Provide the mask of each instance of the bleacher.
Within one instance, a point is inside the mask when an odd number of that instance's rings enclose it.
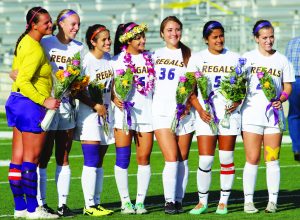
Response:
[[[206,47],[202,39],[202,28],[205,22],[209,20],[218,20],[224,25],[226,38],[226,47],[241,54],[255,47],[255,43],[251,34],[254,23],[260,19],[269,19],[273,24],[275,28],[275,48],[284,53],[286,44],[291,38],[300,34],[300,22],[299,18],[300,4],[300,0],[279,1],[281,0],[172,0],[67,0],[0,0],[0,63],[3,71],[6,72],[10,67],[12,58],[12,54],[16,40],[25,29],[25,16],[29,8],[36,6],[42,6],[48,10],[54,21],[61,9],[70,8],[78,12],[81,18],[81,27],[77,39],[83,43],[86,29],[90,25],[98,23],[103,24],[111,30],[111,38],[114,39],[114,35],[118,24],[133,21],[139,23],[144,22],[148,24],[149,28],[147,35],[147,49],[153,50],[164,45],[159,36],[159,28],[161,20],[168,15],[175,15],[180,18],[184,26],[183,36],[182,41],[194,51],[197,51]],[[8,93],[7,86],[0,85],[0,106],[2,106]],[[0,74],[1,79],[8,78],[1,73]],[[11,80],[7,80],[3,83],[9,84]],[[4,108],[0,107],[0,111]]]

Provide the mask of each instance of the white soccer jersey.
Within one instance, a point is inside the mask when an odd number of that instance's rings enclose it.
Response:
[[[103,103],[107,108],[109,128],[113,126],[113,115],[111,103],[111,96],[112,82],[114,74],[108,59],[98,59],[90,52],[85,55],[83,62],[83,74],[90,76],[90,81],[96,80],[99,82],[103,83],[105,87],[103,97]],[[82,141],[84,137],[85,138],[89,136],[88,134],[83,134],[86,132],[91,132],[88,128],[89,126],[97,130],[92,132],[98,132],[104,135],[103,126],[103,120],[104,119],[100,118],[100,125],[98,119],[99,118],[97,113],[93,111],[90,107],[86,105],[81,102],[79,102],[78,112],[77,117],[77,126],[82,129],[80,136]],[[100,141],[105,143],[107,139],[107,136],[104,141],[100,139],[101,135],[95,135],[94,137],[90,137],[89,141],[90,140]],[[113,136],[113,132],[111,132],[109,136]]]
[[[267,116],[269,117],[269,121],[265,114],[267,105],[270,104],[260,86],[259,80],[257,77],[257,73],[260,72],[263,67],[267,68],[267,72],[272,76],[273,81],[276,88],[277,97],[280,97],[283,88],[281,83],[288,82],[294,82],[295,80],[293,68],[285,56],[280,53],[276,51],[273,55],[269,56],[263,56],[257,48],[243,55],[247,60],[246,64],[248,85],[249,87],[247,95],[242,107],[242,124],[248,124],[265,126],[272,127],[278,127],[278,125],[275,126],[274,116],[272,110],[268,111]]]
[[[224,49],[222,53],[218,55],[213,55],[215,54],[210,53],[208,49],[206,49],[192,55],[189,61],[187,68],[187,72],[201,71],[204,75],[208,77],[209,85],[209,91],[214,91],[215,95],[213,97],[213,102],[216,110],[216,114],[219,119],[222,119],[225,113],[226,100],[223,96],[219,91],[220,86],[222,79],[230,73],[235,67],[238,63],[239,55],[226,49]],[[205,109],[204,102],[202,98],[200,90],[198,88],[198,99],[204,110]],[[232,118],[239,117],[239,108],[237,108],[231,115]]]
[[[134,102],[134,106],[131,110],[132,123],[141,124],[151,124],[152,122],[151,118],[152,114],[151,108],[152,106],[152,91],[146,96],[139,93],[134,85],[126,101]],[[148,77],[148,73],[145,59],[144,59],[142,53],[137,55],[131,55],[133,64],[135,64],[135,68],[137,69],[137,73],[133,74],[139,76],[139,80],[143,82],[147,83]],[[120,54],[113,57],[111,61],[111,64],[114,70],[114,73],[116,77],[116,71],[120,69],[126,70],[126,66],[124,62],[124,57],[125,53],[121,52]],[[119,108],[115,107],[114,110],[115,124],[123,124],[123,112]]]

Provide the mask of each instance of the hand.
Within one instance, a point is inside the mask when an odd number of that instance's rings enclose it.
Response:
[[[192,104],[188,101],[187,101],[185,109],[183,114],[181,115],[180,120],[181,120],[187,116],[188,115],[189,115],[191,107],[192,107]]]
[[[123,102],[115,96],[114,95],[113,100],[114,104],[121,110],[123,110]]]
[[[202,110],[199,112],[198,113],[201,119],[205,122],[209,124],[212,119],[211,114],[204,110]]]
[[[277,100],[279,101],[276,101],[272,102],[272,106],[276,108],[277,109],[282,109],[282,105],[281,101]]]
[[[232,102],[234,103],[230,106],[226,106],[225,109],[227,112],[231,113],[237,109],[237,107],[242,103],[240,102]]]
[[[102,117],[106,116],[107,112],[107,111],[104,105],[98,104],[98,103],[94,106],[94,110],[98,113],[97,114]]]
[[[52,97],[50,97],[46,99],[45,100],[43,104],[43,106],[47,108],[47,109],[56,110],[59,108],[61,101]]]
[[[9,73],[9,77],[14,81],[16,81],[16,79],[18,74],[18,70],[13,70],[13,71]]]

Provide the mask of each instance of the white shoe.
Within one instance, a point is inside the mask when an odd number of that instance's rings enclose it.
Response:
[[[122,205],[121,210],[121,214],[134,214],[136,213],[134,207],[134,206],[131,202],[127,202],[123,204]]]
[[[259,211],[260,210],[256,209],[253,203],[254,202],[248,202],[250,203],[245,203],[244,206],[244,212],[247,213],[258,213]]]
[[[59,216],[55,214],[48,213],[42,206],[36,208],[35,212],[27,212],[26,220],[27,219],[55,219],[59,218]]]
[[[135,210],[136,214],[146,214],[148,212],[145,208],[143,203],[137,203],[135,206]]]
[[[266,213],[275,213],[277,209],[277,205],[273,202],[268,202],[267,208],[265,210]]]
[[[27,209],[23,209],[25,210],[14,210],[14,219],[25,218],[26,218],[27,214]]]

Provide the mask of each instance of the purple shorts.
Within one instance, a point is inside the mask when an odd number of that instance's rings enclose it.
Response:
[[[39,133],[44,132],[40,126],[40,125],[46,113],[46,108],[34,102],[20,93],[12,92],[9,97],[5,105],[7,121],[9,127],[15,127],[22,132],[26,132]]]

